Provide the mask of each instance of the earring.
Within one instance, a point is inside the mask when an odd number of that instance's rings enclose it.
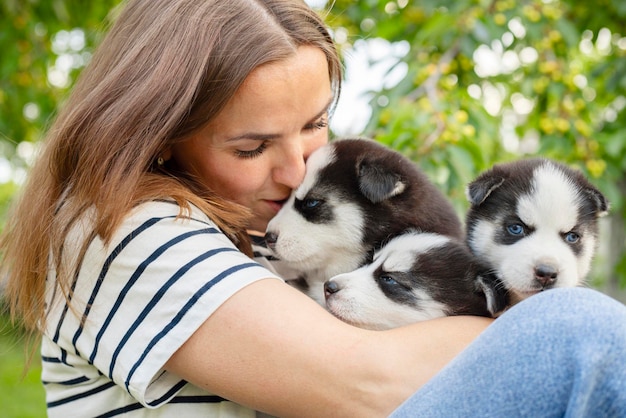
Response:
[[[164,160],[162,156],[159,156],[157,159],[157,165],[161,167],[162,166],[163,166],[165,161]]]

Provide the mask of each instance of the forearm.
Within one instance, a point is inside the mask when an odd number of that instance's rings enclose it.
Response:
[[[385,417],[403,401],[411,395],[436,374],[449,362],[468,346],[482,331],[492,323],[491,319],[481,317],[465,316],[452,316],[417,323],[410,326],[384,331],[390,335],[380,342],[385,345],[388,351],[396,354],[387,359],[390,363],[389,380],[389,385],[396,384],[391,400],[386,407],[392,408],[386,411]]]
[[[334,318],[305,296],[276,280],[264,280],[244,288],[221,306],[167,363],[166,368],[197,385],[233,401],[279,416],[385,416],[438,371],[488,325],[490,321],[480,318],[448,318],[420,323],[404,328],[381,332],[369,331],[349,326]]]

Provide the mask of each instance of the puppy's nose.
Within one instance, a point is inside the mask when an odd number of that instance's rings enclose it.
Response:
[[[327,299],[333,294],[339,291],[340,290],[339,285],[335,282],[331,280],[330,281],[326,281],[324,284],[324,290],[325,298]]]
[[[551,286],[556,282],[558,274],[558,270],[554,266],[546,264],[540,264],[535,267],[535,280],[540,283],[543,288]]]
[[[264,237],[266,243],[269,248],[273,250],[275,247],[278,238],[278,234],[273,232],[267,232]]]

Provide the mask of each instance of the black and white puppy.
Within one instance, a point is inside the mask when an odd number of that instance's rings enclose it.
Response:
[[[351,271],[371,261],[374,252],[390,239],[410,229],[437,233],[463,240],[464,233],[461,223],[451,204],[418,168],[413,162],[401,154],[369,139],[342,139],[330,143],[316,150],[307,160],[305,178],[267,227],[265,239],[268,246],[282,263],[297,272],[299,288],[324,306],[325,302],[323,283],[335,275]]]
[[[546,289],[581,285],[590,269],[597,243],[598,218],[607,213],[609,205],[605,196],[586,179],[581,172],[551,160],[540,158],[534,158],[496,165],[476,178],[467,188],[467,196],[471,206],[466,217],[467,243],[473,253],[489,266],[508,290],[511,304]]]
[[[504,294],[500,294],[489,277],[481,276],[486,270],[461,241],[438,234],[413,231],[395,237],[375,254],[373,262],[354,271],[338,275],[330,279],[325,285],[327,309],[337,317],[348,323],[364,328],[382,330],[406,325],[411,323],[444,316],[468,314],[490,317],[504,306]]]

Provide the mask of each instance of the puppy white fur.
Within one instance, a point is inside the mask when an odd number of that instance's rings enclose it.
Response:
[[[363,328],[382,330],[406,325],[411,323],[444,316],[464,314],[491,316],[487,305],[485,289],[491,299],[497,289],[484,288],[480,276],[483,269],[463,243],[442,235],[413,231],[395,237],[375,254],[373,262],[354,271],[335,276],[325,284],[327,309],[333,314],[344,321]]]
[[[581,173],[552,160],[537,158],[496,165],[490,170],[482,174],[467,187],[467,195],[471,206],[467,214],[467,242],[473,253],[490,266],[509,292],[510,302],[514,303],[543,290],[559,287],[569,287],[581,285],[589,272],[597,244],[598,218],[607,213],[609,204],[601,192],[588,182]]]
[[[325,305],[323,283],[333,276],[356,269],[370,260],[375,250],[391,238],[413,228],[428,232],[434,232],[462,239],[463,233],[461,223],[452,206],[411,160],[371,139],[345,139],[332,142],[316,150],[307,160],[305,178],[267,227],[265,238],[268,246],[282,263],[299,272],[298,277],[287,277],[301,289],[321,304]]]

